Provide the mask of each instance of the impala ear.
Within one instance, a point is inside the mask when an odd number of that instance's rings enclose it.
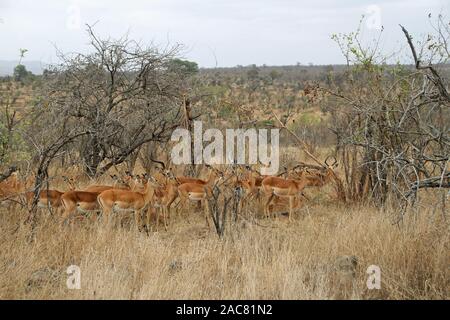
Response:
[[[159,183],[158,182],[153,176],[150,175],[144,174],[147,175],[146,182],[147,180],[147,184],[148,182],[152,187],[157,188],[161,187],[161,184]]]
[[[126,171],[125,174],[127,177],[132,178],[134,177],[132,173],[130,171]]]

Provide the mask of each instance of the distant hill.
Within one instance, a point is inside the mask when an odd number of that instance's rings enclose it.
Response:
[[[18,60],[16,61],[0,60],[0,76],[3,76],[12,75],[15,67],[19,62]],[[44,62],[38,61],[22,61],[22,65],[23,63],[29,72],[30,71],[34,74],[42,74],[43,70],[44,69],[46,64]]]

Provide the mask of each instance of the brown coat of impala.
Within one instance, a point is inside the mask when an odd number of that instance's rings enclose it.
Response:
[[[50,190],[52,189],[46,190],[45,189],[40,192],[39,196],[38,207],[41,208],[47,208],[52,209],[57,211],[61,211],[62,207],[61,196],[65,193],[58,190]],[[30,191],[25,193],[26,202],[30,206],[33,200],[34,194],[35,193]]]
[[[39,195],[38,208],[46,208],[50,209],[55,210],[59,213],[62,211],[63,207],[62,203],[61,198],[64,192],[58,190],[52,189],[42,189]],[[30,191],[25,192],[25,199],[29,207],[33,200],[34,196],[34,192]],[[69,189],[71,192],[74,188],[73,184],[68,180],[64,179],[69,185]]]
[[[301,196],[302,192],[305,187],[317,186],[320,187],[330,182],[335,176],[333,168],[337,166],[337,161],[334,157],[334,162],[331,164],[327,163],[330,157],[326,157],[325,164],[324,170],[311,174],[312,173],[303,172],[299,175],[299,179],[288,179],[277,177],[266,177],[262,182],[262,187],[267,198],[265,206],[265,214],[269,216],[269,207],[275,196],[289,199],[289,220],[291,219],[292,211],[296,205],[295,200]]]
[[[16,193],[20,191],[21,184],[17,177],[17,171],[11,174],[7,179],[1,182],[0,183],[0,199],[3,199],[15,194]]]
[[[170,218],[170,208],[173,202],[177,199],[179,194],[178,189],[179,182],[169,178],[166,178],[162,186],[155,189],[154,200],[155,198],[154,205],[158,211],[156,217],[156,227],[158,228],[159,224],[160,210],[163,214],[164,226],[167,231],[167,218]],[[147,225],[149,225],[150,219],[150,214],[151,208],[148,209],[147,216]]]
[[[62,204],[64,208],[63,216],[66,221],[72,213],[73,215],[77,211],[84,213],[88,213],[100,211],[100,205],[97,199],[98,197],[103,191],[115,189],[124,190],[130,190],[129,186],[131,183],[134,188],[136,183],[131,179],[133,178],[129,173],[124,179],[120,179],[115,175],[111,176],[115,182],[112,186],[100,185],[92,185],[82,191],[78,191],[74,190],[64,193],[61,197]]]
[[[6,180],[0,182],[0,203],[6,200],[14,200],[9,202],[8,207],[10,211],[13,205],[14,207],[14,201],[17,201],[19,197],[21,192],[25,189],[25,184],[20,181],[17,177],[18,173],[15,170]]]
[[[106,190],[99,194],[98,198],[97,198],[103,213],[108,220],[113,211],[132,211],[135,215],[136,225],[139,227],[140,216],[142,209],[152,201],[154,194],[154,189],[160,187],[152,177],[145,177],[143,184],[143,192],[115,189]]]
[[[88,213],[101,210],[96,197],[102,192],[73,191],[68,191],[61,196],[61,201],[64,209],[63,216],[64,220],[66,220],[72,215],[79,211],[84,213]]]
[[[178,194],[180,198],[181,209],[183,210],[188,202],[189,201],[193,201],[200,202],[203,207],[204,211],[204,215],[206,220],[207,225],[209,226],[209,222],[207,214],[207,203],[208,199],[211,195],[211,185],[202,185],[195,183],[185,183],[178,186]]]
[[[192,182],[183,183],[178,186],[178,195],[180,199],[181,208],[184,209],[186,205],[189,201],[194,201],[200,204],[200,208],[202,205],[206,222],[209,228],[208,211],[208,198],[210,198],[212,193],[212,187],[218,179],[223,179],[223,173],[211,167],[208,168],[212,169],[208,179],[202,183]]]
[[[306,185],[306,181],[304,180],[288,179],[277,177],[270,176],[265,178],[262,182],[262,188],[266,196],[267,200],[264,208],[266,216],[269,216],[269,207],[273,200],[275,196],[289,199],[289,220],[291,220],[292,212],[294,208],[295,204],[295,198],[300,197],[302,192]]]
[[[119,189],[132,190],[134,187],[136,182],[134,181],[132,176],[128,174],[125,178],[121,179],[115,175],[111,176],[111,177],[114,181],[113,185],[91,185],[84,189],[83,190],[83,191],[100,193],[107,190],[114,189]]]

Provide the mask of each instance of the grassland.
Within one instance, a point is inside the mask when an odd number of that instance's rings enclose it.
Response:
[[[229,228],[224,239],[219,239],[212,228],[208,229],[200,213],[189,212],[189,223],[182,217],[172,215],[169,230],[147,233],[137,231],[130,216],[123,216],[120,225],[109,227],[100,221],[92,222],[88,219],[76,219],[69,225],[61,225],[59,219],[45,212],[41,212],[34,240],[29,242],[30,227],[22,223],[26,217],[26,211],[18,209],[9,212],[3,207],[0,212],[0,299],[342,299],[450,299],[449,284],[450,239],[448,215],[430,207],[408,215],[400,225],[392,224],[392,214],[364,206],[344,207],[329,199],[316,198],[297,212],[291,224],[283,214],[273,220],[258,217],[259,208],[253,205],[257,220],[241,220]],[[81,268],[81,290],[69,290],[66,286],[67,277],[66,268],[73,264]],[[381,267],[381,290],[368,290],[366,283],[369,275],[365,272],[371,264]]]

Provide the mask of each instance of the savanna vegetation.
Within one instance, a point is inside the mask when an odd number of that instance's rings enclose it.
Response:
[[[432,20],[435,31],[420,42],[403,27],[398,27],[405,40],[405,51],[388,56],[379,50],[378,41],[363,46],[360,29],[350,34],[338,34],[331,36],[348,63],[344,65],[245,66],[205,69],[181,57],[182,46],[160,48],[141,44],[125,37],[117,40],[100,38],[91,27],[86,28],[92,51],[82,54],[59,54],[59,64],[48,67],[42,75],[34,75],[19,63],[12,76],[0,80],[0,298],[27,299],[377,299],[448,299],[450,295],[449,253],[450,121],[449,56],[450,25],[444,16]],[[280,128],[280,169],[277,177],[260,176],[261,164],[203,165],[175,165],[171,163],[172,131],[181,127],[193,132],[193,121],[202,120],[204,128]],[[81,290],[68,290],[66,268],[72,264],[81,267]],[[381,288],[368,288],[370,265],[381,269]],[[410,61],[397,64],[396,56],[406,53]]]

